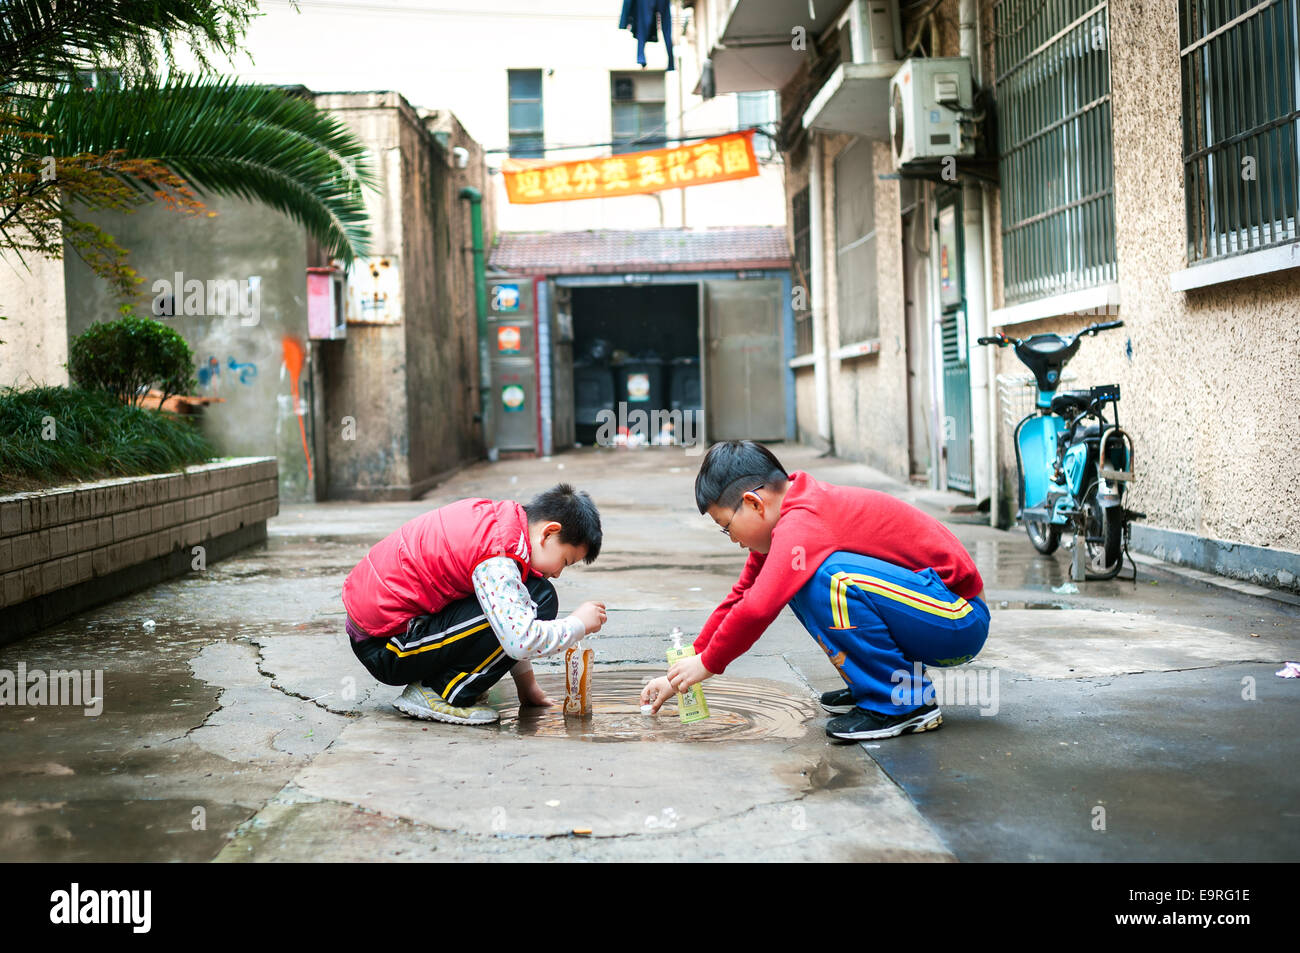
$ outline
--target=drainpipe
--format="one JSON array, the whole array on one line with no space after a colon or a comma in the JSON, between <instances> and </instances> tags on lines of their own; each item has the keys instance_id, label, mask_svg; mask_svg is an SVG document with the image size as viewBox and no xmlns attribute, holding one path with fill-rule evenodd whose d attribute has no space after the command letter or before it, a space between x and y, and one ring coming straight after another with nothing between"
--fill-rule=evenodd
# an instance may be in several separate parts
<instances>
[{"instance_id":1,"label":"drainpipe","mask_svg":"<svg viewBox=\"0 0 1300 953\"><path fill-rule=\"evenodd\" d=\"M495 461L498 456L491 416L491 373L488 338L489 332L487 321L487 300L482 212L482 195L479 189L465 185L458 194L459 198L470 203L471 213L472 243L479 363L480 389L480 410L478 418L482 425L484 447L489 460Z\"/></svg>"},{"instance_id":2,"label":"drainpipe","mask_svg":"<svg viewBox=\"0 0 1300 953\"><path fill-rule=\"evenodd\" d=\"M820 136L813 132L810 150L809 200L810 289L809 294L813 325L814 380L816 400L816 422L819 441L824 442L824 450L833 450L833 435L830 402L829 360L827 318L825 303L824 261L825 259L823 213L822 141Z\"/></svg>"},{"instance_id":3,"label":"drainpipe","mask_svg":"<svg viewBox=\"0 0 1300 953\"><path fill-rule=\"evenodd\" d=\"M936 187L929 186L930 201L927 210L930 220L926 225L931 231L929 259L930 335L932 430L935 448L930 485L932 489L948 490L947 469L948 448L946 420L947 416L943 352L943 309L940 291L938 238L936 230L938 205Z\"/></svg>"},{"instance_id":4,"label":"drainpipe","mask_svg":"<svg viewBox=\"0 0 1300 953\"><path fill-rule=\"evenodd\" d=\"M964 251L963 271L966 283L966 324L967 356L970 375L973 448L973 484L975 501L989 496L991 510L996 509L991 494L992 461L991 456L990 379L988 355L970 346L977 338L988 334L988 313L986 305L984 202L983 190L979 184L967 182L962 188L963 235ZM960 0L959 11L959 54L970 59L976 86L981 80L977 0Z\"/></svg>"},{"instance_id":5,"label":"drainpipe","mask_svg":"<svg viewBox=\"0 0 1300 953\"><path fill-rule=\"evenodd\" d=\"M986 365L989 423L989 482L990 502L989 523L992 528L1000 528L1001 469L999 448L1003 435L996 375L998 348L984 346L981 350ZM990 333L994 299L992 258L993 238L991 231L992 217L992 190L985 185L981 190L985 322L985 335ZM974 77L977 85L983 82L978 7L974 27L974 38L976 54L973 60Z\"/></svg>"},{"instance_id":6,"label":"drainpipe","mask_svg":"<svg viewBox=\"0 0 1300 953\"><path fill-rule=\"evenodd\" d=\"M999 399L996 376L996 365L997 349L991 346L981 348L986 365L990 430L990 502L989 525L994 528L1000 528L999 514L1001 473L999 447L1002 436ZM983 208L983 225L986 323L991 320L993 308L993 288L991 216L991 196L989 188L982 188Z\"/></svg>"}]
</instances>

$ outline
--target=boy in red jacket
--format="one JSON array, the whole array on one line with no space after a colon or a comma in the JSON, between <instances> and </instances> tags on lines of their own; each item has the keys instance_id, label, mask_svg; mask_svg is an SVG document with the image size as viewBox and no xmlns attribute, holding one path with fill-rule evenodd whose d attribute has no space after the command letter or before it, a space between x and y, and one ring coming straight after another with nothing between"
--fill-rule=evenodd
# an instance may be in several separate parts
<instances>
[{"instance_id":1,"label":"boy in red jacket","mask_svg":"<svg viewBox=\"0 0 1300 953\"><path fill-rule=\"evenodd\" d=\"M607 618L604 603L586 602L565 619L557 620L558 600L550 580L577 561L593 562L599 553L602 536L599 514L589 495L561 483L522 506L514 501L464 499L421 515L376 544L346 578L342 595L347 615L346 628L355 656L383 684L408 686L393 706L411 717L474 725L489 724L500 719L497 710L474 703L509 670L515 679L521 705L553 705L537 684L529 659L558 652L600 629Z\"/></svg>"},{"instance_id":2,"label":"boy in red jacket","mask_svg":"<svg viewBox=\"0 0 1300 953\"><path fill-rule=\"evenodd\" d=\"M751 553L736 585L708 620L694 644L697 654L672 665L667 676L647 684L641 701L657 710L669 696L718 673L751 647L787 604L826 652L848 687L822 696L822 708L838 716L827 723L827 735L845 741L885 738L939 727L943 721L938 707L923 700L933 694L927 675L916 679L914 664L948 666L966 663L980 651L987 637L989 613L983 599L983 583L972 559L952 533L936 519L882 492L823 483L800 471L789 475L768 448L750 441L732 441L711 446L696 479L696 503L729 537Z\"/></svg>"}]
</instances>

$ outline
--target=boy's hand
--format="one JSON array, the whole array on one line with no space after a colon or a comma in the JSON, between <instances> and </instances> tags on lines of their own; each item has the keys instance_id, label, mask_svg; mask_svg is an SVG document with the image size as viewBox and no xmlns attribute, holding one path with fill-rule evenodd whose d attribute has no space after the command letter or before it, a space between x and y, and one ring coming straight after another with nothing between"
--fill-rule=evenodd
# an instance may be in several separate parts
<instances>
[{"instance_id":1,"label":"boy's hand","mask_svg":"<svg viewBox=\"0 0 1300 953\"><path fill-rule=\"evenodd\" d=\"M692 686L708 678L713 674L706 668L698 655L692 655L681 659L672 665L669 669L667 677L675 693L684 693Z\"/></svg>"},{"instance_id":2,"label":"boy's hand","mask_svg":"<svg viewBox=\"0 0 1300 953\"><path fill-rule=\"evenodd\" d=\"M675 694L667 677L660 677L651 681L645 686L641 695L640 704L652 706L652 713L656 714L664 703Z\"/></svg>"},{"instance_id":3,"label":"boy's hand","mask_svg":"<svg viewBox=\"0 0 1300 953\"><path fill-rule=\"evenodd\" d=\"M580 605L573 613L586 627L586 634L593 634L600 629L607 619L606 607L603 603L588 601Z\"/></svg>"}]
</instances>

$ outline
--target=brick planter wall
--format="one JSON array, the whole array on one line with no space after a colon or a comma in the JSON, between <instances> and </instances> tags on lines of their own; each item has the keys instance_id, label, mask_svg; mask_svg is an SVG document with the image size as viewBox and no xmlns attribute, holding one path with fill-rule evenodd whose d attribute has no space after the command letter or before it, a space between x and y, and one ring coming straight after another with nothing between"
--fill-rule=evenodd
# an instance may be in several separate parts
<instances>
[{"instance_id":1,"label":"brick planter wall","mask_svg":"<svg viewBox=\"0 0 1300 953\"><path fill-rule=\"evenodd\" d=\"M275 458L243 458L190 467L173 474L123 478L0 497L0 645L96 605L140 588L192 570L194 546L202 545L207 564L266 538L266 520L278 512L277 464Z\"/></svg>"}]
</instances>

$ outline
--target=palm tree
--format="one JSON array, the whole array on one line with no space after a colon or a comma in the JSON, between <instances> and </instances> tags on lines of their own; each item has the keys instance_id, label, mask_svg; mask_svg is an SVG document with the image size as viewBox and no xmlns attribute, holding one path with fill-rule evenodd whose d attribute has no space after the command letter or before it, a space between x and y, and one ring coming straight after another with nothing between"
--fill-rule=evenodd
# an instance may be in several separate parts
<instances>
[{"instance_id":1,"label":"palm tree","mask_svg":"<svg viewBox=\"0 0 1300 953\"><path fill-rule=\"evenodd\" d=\"M112 236L86 219L88 210L128 209L156 197L191 213L204 208L198 196L208 193L262 202L302 224L329 255L348 262L366 253L369 236L361 188L376 185L363 147L339 121L315 108L311 100L291 90L243 85L208 73L159 79L160 60L170 61L176 39L184 37L205 69L208 49L231 58L257 6L249 0L0 0L0 249L59 257L65 239L97 273L128 296L137 280ZM110 64L121 77L120 84L90 88L78 78Z\"/></svg>"}]
</instances>

